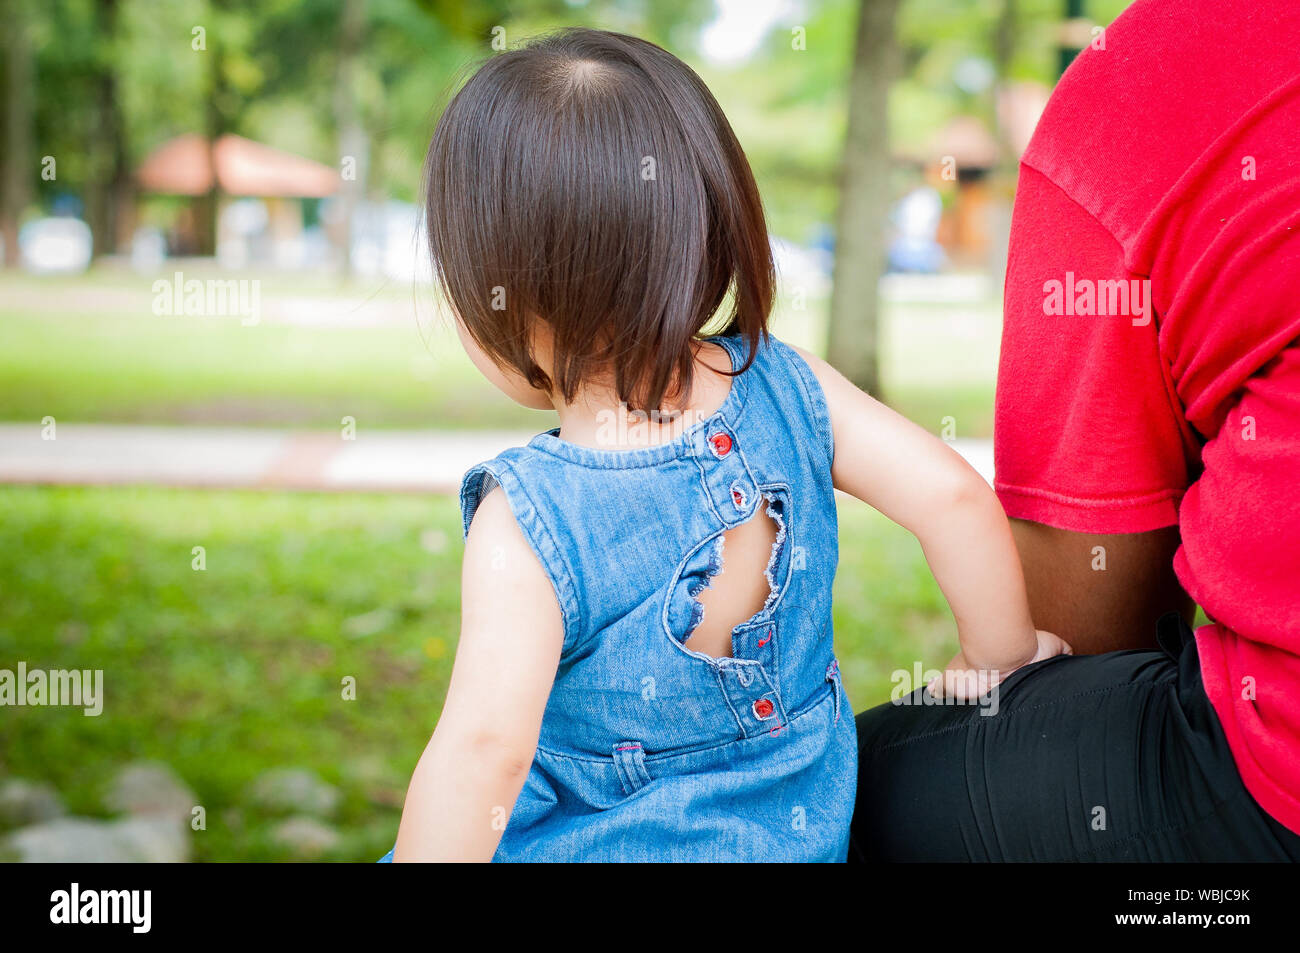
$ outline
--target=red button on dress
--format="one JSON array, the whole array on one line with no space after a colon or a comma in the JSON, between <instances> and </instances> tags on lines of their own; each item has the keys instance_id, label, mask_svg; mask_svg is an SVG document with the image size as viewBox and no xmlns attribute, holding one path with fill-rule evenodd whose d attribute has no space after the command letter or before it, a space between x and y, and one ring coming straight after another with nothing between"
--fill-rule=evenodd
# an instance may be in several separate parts
<instances>
[{"instance_id":1,"label":"red button on dress","mask_svg":"<svg viewBox=\"0 0 1300 953\"><path fill-rule=\"evenodd\" d=\"M729 435L720 432L712 436L709 441L716 456L723 457L727 455L732 449L732 441Z\"/></svg>"},{"instance_id":2,"label":"red button on dress","mask_svg":"<svg viewBox=\"0 0 1300 953\"><path fill-rule=\"evenodd\" d=\"M755 700L752 707L755 716L761 720L770 717L775 709L772 702L765 698Z\"/></svg>"}]
</instances>

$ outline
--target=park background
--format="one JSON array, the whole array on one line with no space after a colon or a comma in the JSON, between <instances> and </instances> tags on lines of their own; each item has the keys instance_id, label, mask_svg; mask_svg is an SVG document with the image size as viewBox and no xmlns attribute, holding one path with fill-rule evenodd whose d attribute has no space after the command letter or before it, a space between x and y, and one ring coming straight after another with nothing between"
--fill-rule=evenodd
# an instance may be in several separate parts
<instances>
[{"instance_id":1,"label":"park background","mask_svg":"<svg viewBox=\"0 0 1300 953\"><path fill-rule=\"evenodd\" d=\"M437 113L469 66L535 33L566 24L621 30L657 41L699 70L730 119L759 179L782 278L774 333L817 351L903 413L955 443L987 473L1006 240L1018 159L1055 81L1081 47L1101 43L1123 0L159 0L0 0L0 669L103 669L104 713L49 707L0 709L0 855L7 859L371 860L391 846L407 778L438 716L457 641L461 539L453 485L460 468L551 422L511 404L473 371L450 331L417 241L420 166ZM841 497L841 563L836 585L835 632L847 689L858 709L888 698L896 670L942 666L955 647L955 627L913 538L867 507ZM257 315L228 303L213 314L167 308L155 285L181 280L255 282Z\"/></svg>"}]
</instances>

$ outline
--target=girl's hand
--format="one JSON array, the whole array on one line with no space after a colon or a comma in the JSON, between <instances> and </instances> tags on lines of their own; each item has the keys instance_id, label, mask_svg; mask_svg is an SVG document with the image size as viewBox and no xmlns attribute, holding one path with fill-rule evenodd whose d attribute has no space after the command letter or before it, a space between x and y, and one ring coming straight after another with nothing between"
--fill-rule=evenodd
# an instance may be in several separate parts
<instances>
[{"instance_id":1,"label":"girl's hand","mask_svg":"<svg viewBox=\"0 0 1300 953\"><path fill-rule=\"evenodd\" d=\"M976 669L970 665L963 652L958 652L941 675L932 680L927 686L927 691L934 697L949 697L969 702L985 695L1014 672L1027 665L1059 655L1073 655L1071 646L1055 634L1042 630L1035 630L1037 648L1032 656L1023 661L1003 669Z\"/></svg>"}]
</instances>

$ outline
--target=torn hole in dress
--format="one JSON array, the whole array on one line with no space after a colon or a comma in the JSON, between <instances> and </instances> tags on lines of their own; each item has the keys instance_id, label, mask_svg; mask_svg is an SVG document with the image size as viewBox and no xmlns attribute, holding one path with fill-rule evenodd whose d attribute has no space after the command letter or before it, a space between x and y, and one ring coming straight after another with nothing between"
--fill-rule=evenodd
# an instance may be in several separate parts
<instances>
[{"instance_id":1,"label":"torn hole in dress","mask_svg":"<svg viewBox=\"0 0 1300 953\"><path fill-rule=\"evenodd\" d=\"M765 512L775 525L777 531L771 547L769 559L764 570L764 575L769 587L769 592L761 611L767 611L779 596L779 587L775 577L775 573L786 537L786 528L783 503L775 493L764 493L764 498L768 503Z\"/></svg>"},{"instance_id":2,"label":"torn hole in dress","mask_svg":"<svg viewBox=\"0 0 1300 953\"><path fill-rule=\"evenodd\" d=\"M689 640L703 620L705 606L700 602L698 597L711 587L714 577L721 573L724 565L725 534L720 534L708 549L709 557L702 576L695 582L689 585L687 591L692 607L690 621L683 640L683 644Z\"/></svg>"},{"instance_id":3,"label":"torn hole in dress","mask_svg":"<svg viewBox=\"0 0 1300 953\"><path fill-rule=\"evenodd\" d=\"M686 590L691 608L682 643L689 649L714 657L734 657L733 637L736 630L769 609L781 594L778 572L787 537L784 503L775 493L763 493L768 504L761 513L721 534L706 546L707 558L701 560L705 553L697 554L695 567L687 566L692 579ZM731 574L724 573L724 554L730 540ZM718 594L715 602L701 596L711 590ZM710 625L711 618L716 618L718 623Z\"/></svg>"}]
</instances>

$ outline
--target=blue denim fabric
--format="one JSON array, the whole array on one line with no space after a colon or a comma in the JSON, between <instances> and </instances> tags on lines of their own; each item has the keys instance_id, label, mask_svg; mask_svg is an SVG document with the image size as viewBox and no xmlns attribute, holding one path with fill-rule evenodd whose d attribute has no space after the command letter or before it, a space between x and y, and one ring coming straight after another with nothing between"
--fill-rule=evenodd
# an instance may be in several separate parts
<instances>
[{"instance_id":1,"label":"blue denim fabric","mask_svg":"<svg viewBox=\"0 0 1300 953\"><path fill-rule=\"evenodd\" d=\"M857 768L855 727L832 648L831 591L838 555L830 421L820 385L798 353L773 338L760 347L750 368L735 378L720 410L670 443L610 452L562 441L553 430L468 471L461 488L465 533L482 496L497 484L555 587L566 628L562 655L542 724L536 756L494 858L499 861L841 861L846 858ZM702 613L696 597L720 566L722 533L754 517L761 505L779 526L768 575L773 590L761 612L733 629L733 657L714 659L682 645ZM747 355L739 337L716 337L738 369Z\"/></svg>"}]
</instances>

